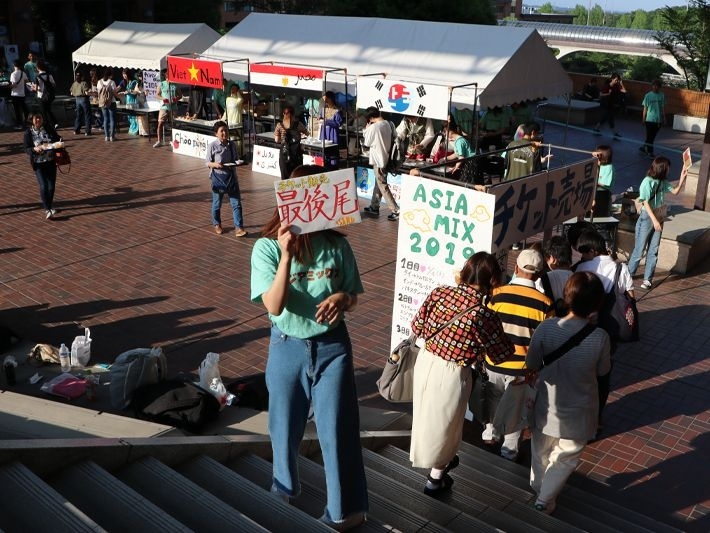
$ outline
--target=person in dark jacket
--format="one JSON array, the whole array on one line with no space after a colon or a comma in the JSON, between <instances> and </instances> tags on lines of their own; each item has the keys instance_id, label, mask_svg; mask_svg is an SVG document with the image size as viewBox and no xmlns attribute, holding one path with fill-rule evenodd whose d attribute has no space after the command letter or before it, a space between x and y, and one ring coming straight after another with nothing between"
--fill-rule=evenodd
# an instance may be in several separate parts
<instances>
[{"instance_id":1,"label":"person in dark jacket","mask_svg":"<svg viewBox=\"0 0 710 533\"><path fill-rule=\"evenodd\" d=\"M55 144L61 140L53 128L46 130L43 124L43 117L41 113L32 113L31 118L31 125L24 134L24 148L30 159L30 163L37 179L39 186L41 202L45 210L45 218L50 220L57 212L53 207L57 169L54 159Z\"/></svg>"}]
</instances>

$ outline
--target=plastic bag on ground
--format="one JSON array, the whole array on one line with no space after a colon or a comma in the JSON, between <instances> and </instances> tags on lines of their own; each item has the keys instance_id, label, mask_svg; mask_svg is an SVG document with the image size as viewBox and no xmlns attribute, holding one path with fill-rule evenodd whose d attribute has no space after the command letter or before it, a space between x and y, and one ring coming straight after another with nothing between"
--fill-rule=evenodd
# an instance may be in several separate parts
<instances>
[{"instance_id":1,"label":"plastic bag on ground","mask_svg":"<svg viewBox=\"0 0 710 533\"><path fill-rule=\"evenodd\" d=\"M198 384L200 387L210 392L216 397L220 404L220 410L227 405L231 405L234 395L228 392L221 379L219 368L219 354L210 351L200 365L198 371L200 380Z\"/></svg>"},{"instance_id":2,"label":"plastic bag on ground","mask_svg":"<svg viewBox=\"0 0 710 533\"><path fill-rule=\"evenodd\" d=\"M68 399L74 399L79 397L85 393L86 389L86 380L82 378L79 378L69 373L62 373L51 380L45 383L41 386L41 390L48 393Z\"/></svg>"},{"instance_id":3,"label":"plastic bag on ground","mask_svg":"<svg viewBox=\"0 0 710 533\"><path fill-rule=\"evenodd\" d=\"M76 336L71 345L71 366L79 366L83 367L87 365L91 357L91 344L90 329L85 327L85 335L81 336Z\"/></svg>"}]
</instances>

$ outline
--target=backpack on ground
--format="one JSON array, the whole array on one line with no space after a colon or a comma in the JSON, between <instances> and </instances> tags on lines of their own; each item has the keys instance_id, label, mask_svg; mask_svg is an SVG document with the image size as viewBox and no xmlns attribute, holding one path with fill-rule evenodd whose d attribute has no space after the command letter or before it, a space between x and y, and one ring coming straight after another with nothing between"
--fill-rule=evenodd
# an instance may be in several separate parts
<instances>
[{"instance_id":1,"label":"backpack on ground","mask_svg":"<svg viewBox=\"0 0 710 533\"><path fill-rule=\"evenodd\" d=\"M133 392L140 386L156 383L165 380L167 375L167 361L161 348L138 348L120 354L110 368L110 389L111 405L117 409L122 409L128 406L131 400Z\"/></svg>"},{"instance_id":2,"label":"backpack on ground","mask_svg":"<svg viewBox=\"0 0 710 533\"><path fill-rule=\"evenodd\" d=\"M398 138L395 125L391 121L387 121L391 129L391 143L388 161L385 167L386 172L390 174L396 174L401 165L404 161L405 157L404 143Z\"/></svg>"},{"instance_id":3,"label":"backpack on ground","mask_svg":"<svg viewBox=\"0 0 710 533\"><path fill-rule=\"evenodd\" d=\"M172 379L141 386L134 391L130 405L137 418L186 429L191 432L196 433L201 432L205 424L216 419L220 411L219 401L209 392L191 382L178 379Z\"/></svg>"},{"instance_id":4,"label":"backpack on ground","mask_svg":"<svg viewBox=\"0 0 710 533\"><path fill-rule=\"evenodd\" d=\"M54 101L56 96L55 88L54 84L51 79L49 74L43 73L38 76L43 82L41 101L44 102L50 103Z\"/></svg>"}]
</instances>

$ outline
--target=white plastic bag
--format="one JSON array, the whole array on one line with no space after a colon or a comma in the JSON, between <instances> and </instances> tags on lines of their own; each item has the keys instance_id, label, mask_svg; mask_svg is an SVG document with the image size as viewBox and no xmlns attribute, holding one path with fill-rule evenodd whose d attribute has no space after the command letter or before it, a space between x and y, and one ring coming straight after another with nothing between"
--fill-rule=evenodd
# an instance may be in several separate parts
<instances>
[{"instance_id":1,"label":"white plastic bag","mask_svg":"<svg viewBox=\"0 0 710 533\"><path fill-rule=\"evenodd\" d=\"M200 365L198 370L200 379L198 385L202 388L212 393L219 400L221 409L227 405L231 405L234 395L230 393L228 393L221 379L219 368L219 354L210 351Z\"/></svg>"},{"instance_id":2,"label":"white plastic bag","mask_svg":"<svg viewBox=\"0 0 710 533\"><path fill-rule=\"evenodd\" d=\"M83 367L87 365L91 357L91 344L90 329L85 327L85 335L81 336L76 336L71 347L71 363L72 367Z\"/></svg>"}]
</instances>

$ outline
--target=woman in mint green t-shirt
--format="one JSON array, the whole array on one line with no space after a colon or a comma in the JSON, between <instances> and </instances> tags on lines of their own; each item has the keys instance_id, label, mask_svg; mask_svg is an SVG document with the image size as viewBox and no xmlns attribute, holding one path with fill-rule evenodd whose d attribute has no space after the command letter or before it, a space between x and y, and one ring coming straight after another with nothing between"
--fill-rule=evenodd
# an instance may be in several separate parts
<instances>
[{"instance_id":1,"label":"woman in mint green t-shirt","mask_svg":"<svg viewBox=\"0 0 710 533\"><path fill-rule=\"evenodd\" d=\"M281 224L278 210L263 229L262 237L256 241L251 257L251 300L264 304L272 324L265 380L269 393L269 429L273 453L272 491L285 500L299 495L300 486L297 462L298 450L312 406L323 458L328 496L325 510L321 520L334 529L341 531L363 523L368 507L367 491L360 443L358 406L353 367L352 348L343 313L353 310L363 289L353 251L344 235L332 229L306 234L293 234L290 225ZM326 172L321 166L299 166L291 174L291 178Z\"/></svg>"}]
</instances>

